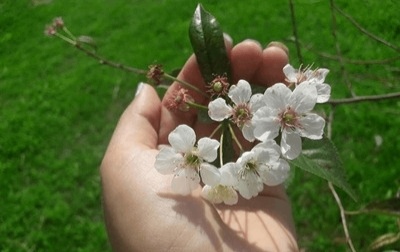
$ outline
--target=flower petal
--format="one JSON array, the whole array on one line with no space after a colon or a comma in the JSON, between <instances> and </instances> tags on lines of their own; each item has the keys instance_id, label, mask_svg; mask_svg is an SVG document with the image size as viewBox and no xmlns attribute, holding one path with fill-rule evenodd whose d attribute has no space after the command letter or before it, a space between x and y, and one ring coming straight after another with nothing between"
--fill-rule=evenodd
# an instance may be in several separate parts
<instances>
[{"instance_id":1,"label":"flower petal","mask_svg":"<svg viewBox=\"0 0 400 252\"><path fill-rule=\"evenodd\" d=\"M241 196L245 198L245 199L249 199L258 195L258 193L262 190L263 186L262 182L258 176L254 173L253 172L249 172L248 174L247 172L245 179L240 179L238 183L237 188Z\"/></svg>"},{"instance_id":2,"label":"flower petal","mask_svg":"<svg viewBox=\"0 0 400 252\"><path fill-rule=\"evenodd\" d=\"M272 112L275 112L267 107L263 107L258 110L254 115L252 122L254 126L254 137L261 141L265 141L269 139L273 139L279 135L280 124L277 116Z\"/></svg>"},{"instance_id":3,"label":"flower petal","mask_svg":"<svg viewBox=\"0 0 400 252\"><path fill-rule=\"evenodd\" d=\"M251 96L249 103L249 106L251 110L252 114L253 114L260 108L264 106L265 106L263 95L264 94L253 94L255 95Z\"/></svg>"},{"instance_id":4,"label":"flower petal","mask_svg":"<svg viewBox=\"0 0 400 252\"><path fill-rule=\"evenodd\" d=\"M264 94L264 102L266 103L266 107L270 108L270 109L274 110L278 109L279 110L284 110L292 93L292 92L285 84L281 83L277 83L267 89Z\"/></svg>"},{"instance_id":5,"label":"flower petal","mask_svg":"<svg viewBox=\"0 0 400 252\"><path fill-rule=\"evenodd\" d=\"M183 195L188 195L200 185L200 178L197 172L193 169L180 169L175 175L173 179L172 178L171 186L172 190L177 193Z\"/></svg>"},{"instance_id":6,"label":"flower petal","mask_svg":"<svg viewBox=\"0 0 400 252\"><path fill-rule=\"evenodd\" d=\"M231 116L232 112L232 108L226 104L226 101L222 98L218 98L209 103L208 108L208 114L212 120L217 121L222 121L227 118Z\"/></svg>"},{"instance_id":7,"label":"flower petal","mask_svg":"<svg viewBox=\"0 0 400 252\"><path fill-rule=\"evenodd\" d=\"M231 162L225 164L219 169L221 176L220 184L222 185L229 186L234 186L236 185L238 181L237 172L238 171L240 167L235 163Z\"/></svg>"},{"instance_id":8,"label":"flower petal","mask_svg":"<svg viewBox=\"0 0 400 252\"><path fill-rule=\"evenodd\" d=\"M311 111L314 107L316 103L317 99L317 90L315 86L306 81L298 85L297 85L289 99L288 105L294 109L299 114Z\"/></svg>"},{"instance_id":9,"label":"flower petal","mask_svg":"<svg viewBox=\"0 0 400 252\"><path fill-rule=\"evenodd\" d=\"M285 130L282 133L281 143L281 147L282 155L286 158L292 160L299 156L302 150L302 143L301 139L299 135L295 133L290 133Z\"/></svg>"},{"instance_id":10,"label":"flower petal","mask_svg":"<svg viewBox=\"0 0 400 252\"><path fill-rule=\"evenodd\" d=\"M317 92L318 96L317 97L317 103L324 103L328 101L330 99L331 89L330 85L323 83L319 84L316 84Z\"/></svg>"},{"instance_id":11,"label":"flower petal","mask_svg":"<svg viewBox=\"0 0 400 252\"><path fill-rule=\"evenodd\" d=\"M198 142L198 156L203 159L209 162L210 162L214 161L217 157L218 153L218 149L220 144L217 140L208 138L209 137L203 137L205 138L201 138Z\"/></svg>"},{"instance_id":12,"label":"flower petal","mask_svg":"<svg viewBox=\"0 0 400 252\"><path fill-rule=\"evenodd\" d=\"M175 152L173 148L168 146L164 146L160 151L156 157L156 160L154 166L157 171L162 174L172 174L177 167L178 167L180 166L178 165L183 163L183 156L180 154Z\"/></svg>"},{"instance_id":13,"label":"flower petal","mask_svg":"<svg viewBox=\"0 0 400 252\"><path fill-rule=\"evenodd\" d=\"M252 94L251 87L250 85L247 81L243 80L239 80L239 82L235 85L231 86L230 91L229 89L228 95L235 104L247 103L249 101Z\"/></svg>"},{"instance_id":14,"label":"flower petal","mask_svg":"<svg viewBox=\"0 0 400 252\"><path fill-rule=\"evenodd\" d=\"M297 83L297 72L298 72L294 67L289 64L288 64L283 67L283 72L285 75L288 81L292 83Z\"/></svg>"},{"instance_id":15,"label":"flower petal","mask_svg":"<svg viewBox=\"0 0 400 252\"><path fill-rule=\"evenodd\" d=\"M254 133L254 125L250 122L249 122L245 124L244 125L242 128L242 132L243 136L247 141L252 142L255 140Z\"/></svg>"},{"instance_id":16,"label":"flower petal","mask_svg":"<svg viewBox=\"0 0 400 252\"><path fill-rule=\"evenodd\" d=\"M206 163L202 163L200 166L200 173L203 183L207 185L213 186L218 185L221 179L221 175L217 168L214 166L210 164Z\"/></svg>"},{"instance_id":17,"label":"flower petal","mask_svg":"<svg viewBox=\"0 0 400 252\"><path fill-rule=\"evenodd\" d=\"M290 167L287 161L283 159L279 159L279 161L273 164L273 166L269 169L264 169L260 171L260 176L264 184L268 185L269 186L275 186L280 184L284 182L289 176Z\"/></svg>"},{"instance_id":18,"label":"flower petal","mask_svg":"<svg viewBox=\"0 0 400 252\"><path fill-rule=\"evenodd\" d=\"M227 205L233 205L237 204L238 200L238 195L236 191L231 187L226 187L225 190L226 190L223 198L223 202Z\"/></svg>"},{"instance_id":19,"label":"flower petal","mask_svg":"<svg viewBox=\"0 0 400 252\"><path fill-rule=\"evenodd\" d=\"M196 137L195 133L193 129L186 125L180 125L174 129L169 135L168 138L169 142L174 149L178 152L186 153L191 151L196 141Z\"/></svg>"},{"instance_id":20,"label":"flower petal","mask_svg":"<svg viewBox=\"0 0 400 252\"><path fill-rule=\"evenodd\" d=\"M216 204L222 203L223 201L222 197L218 194L216 187L212 187L208 185L205 185L202 190L201 195L204 198L210 202Z\"/></svg>"},{"instance_id":21,"label":"flower petal","mask_svg":"<svg viewBox=\"0 0 400 252\"><path fill-rule=\"evenodd\" d=\"M309 113L304 116L300 118L300 123L302 127L299 130L302 137L306 137L312 139L321 139L322 137L325 124L325 119L320 116L316 114L312 113Z\"/></svg>"}]
</instances>

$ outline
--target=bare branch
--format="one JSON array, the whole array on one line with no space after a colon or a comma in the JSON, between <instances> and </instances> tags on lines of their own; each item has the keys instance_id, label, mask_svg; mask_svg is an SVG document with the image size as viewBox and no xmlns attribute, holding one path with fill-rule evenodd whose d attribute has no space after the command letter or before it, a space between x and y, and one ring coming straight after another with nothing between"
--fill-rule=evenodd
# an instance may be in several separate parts
<instances>
[{"instance_id":1,"label":"bare branch","mask_svg":"<svg viewBox=\"0 0 400 252\"><path fill-rule=\"evenodd\" d=\"M327 102L327 104L336 105L347 104L364 102L377 101L381 101L385 100L392 99L400 98L400 92L395 92L397 93L391 93L379 95L363 96L359 96L350 98L336 99L332 99Z\"/></svg>"},{"instance_id":2,"label":"bare branch","mask_svg":"<svg viewBox=\"0 0 400 252\"><path fill-rule=\"evenodd\" d=\"M340 65L340 69L345 82L351 94L354 98L355 94L353 91L352 86L352 85L348 77L347 70L346 72L345 66L342 55L336 32L337 28L336 17L334 9L334 1L330 0L330 5L332 21L332 34L335 46L338 59Z\"/></svg>"},{"instance_id":3,"label":"bare branch","mask_svg":"<svg viewBox=\"0 0 400 252\"><path fill-rule=\"evenodd\" d=\"M294 5L293 0L289 0L289 4L290 8L291 18L293 33L294 41L296 46L296 50L298 58L300 65L304 64L303 63L303 59L302 55L301 50L298 33L297 30L297 24L295 16Z\"/></svg>"},{"instance_id":4,"label":"bare branch","mask_svg":"<svg viewBox=\"0 0 400 252\"><path fill-rule=\"evenodd\" d=\"M345 211L342 205L340 198L337 193L332 183L328 181L328 185L336 201L340 211L341 221L342 219L342 224L346 238L347 244L348 244L351 251L354 252L356 251L352 242L347 226Z\"/></svg>"},{"instance_id":5,"label":"bare branch","mask_svg":"<svg viewBox=\"0 0 400 252\"><path fill-rule=\"evenodd\" d=\"M351 16L347 14L339 8L334 4L332 3L333 4L332 7L336 10L343 16L347 19L359 30L366 35L374 40L379 42L383 44L388 47L389 47L398 52L400 52L400 47L398 47L383 39L370 32L364 28L354 20Z\"/></svg>"}]
</instances>

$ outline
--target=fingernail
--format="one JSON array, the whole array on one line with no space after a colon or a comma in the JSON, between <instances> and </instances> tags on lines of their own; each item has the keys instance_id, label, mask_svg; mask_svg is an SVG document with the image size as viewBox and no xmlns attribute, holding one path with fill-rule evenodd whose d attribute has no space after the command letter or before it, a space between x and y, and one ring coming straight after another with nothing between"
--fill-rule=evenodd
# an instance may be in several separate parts
<instances>
[{"instance_id":1,"label":"fingernail","mask_svg":"<svg viewBox=\"0 0 400 252\"><path fill-rule=\"evenodd\" d=\"M135 92L135 97L137 97L140 93L144 87L145 83L141 82L139 82L137 86L136 93Z\"/></svg>"},{"instance_id":2,"label":"fingernail","mask_svg":"<svg viewBox=\"0 0 400 252\"><path fill-rule=\"evenodd\" d=\"M262 46L260 42L256 40L252 39L246 39L242 42L249 42L257 44L261 49L262 47Z\"/></svg>"},{"instance_id":3,"label":"fingernail","mask_svg":"<svg viewBox=\"0 0 400 252\"><path fill-rule=\"evenodd\" d=\"M225 33L223 33L223 36L226 41L231 44L233 43L233 39L232 38L229 34Z\"/></svg>"},{"instance_id":4,"label":"fingernail","mask_svg":"<svg viewBox=\"0 0 400 252\"><path fill-rule=\"evenodd\" d=\"M276 41L272 41L274 42L270 42L267 46L268 47L274 47L272 46L280 48L289 56L289 51L288 47L284 44L280 42Z\"/></svg>"}]
</instances>

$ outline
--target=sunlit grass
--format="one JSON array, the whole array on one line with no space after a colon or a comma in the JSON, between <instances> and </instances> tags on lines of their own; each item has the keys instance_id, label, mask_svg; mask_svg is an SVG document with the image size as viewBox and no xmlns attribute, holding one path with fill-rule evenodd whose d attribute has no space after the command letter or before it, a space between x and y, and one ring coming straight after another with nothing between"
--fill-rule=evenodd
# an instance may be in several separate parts
<instances>
[{"instance_id":1,"label":"sunlit grass","mask_svg":"<svg viewBox=\"0 0 400 252\"><path fill-rule=\"evenodd\" d=\"M37 1L45 4L34 5L32 1L15 1L7 0L0 3L0 194L2 198L0 209L0 251L109 251L102 215L98 168L109 139L120 114L134 96L136 84L143 78L101 65L58 40L43 36L44 25L57 16L62 16L70 29L77 35L91 35L97 42L99 53L113 60L142 68L156 62L164 65L167 70L178 69L192 52L186 30L197 2L173 0L158 1L101 1L97 0L79 1ZM400 138L398 132L400 104L399 100L339 106L335 111L332 139L340 151L350 183L360 196L360 202L355 203L339 190L345 207L353 211L367 202L394 196L400 187L399 166ZM346 248L337 207L325 181L296 170L294 182L287 188L292 201L300 245L308 251L340 251ZM247 38L259 40L264 46L272 40L284 41L289 46L293 65L298 64L294 45L290 39L292 35L289 7L287 1L240 1L235 3L207 0L202 3L219 21L224 30L232 36L235 43ZM297 23L305 62L332 69L327 81L332 85L334 98L347 97L349 93L338 61L330 60L314 52L321 52L334 55L336 51L332 35L332 22L328 1L303 1L295 1ZM336 1L338 5L372 32L399 46L400 23L397 12L400 6L396 1ZM360 95L377 94L399 91L400 64L398 60L387 64L373 65L346 64L345 69L356 93ZM342 17L337 16L337 36L344 57L361 60L390 58L399 54L362 34ZM351 216L349 226L356 247L363 251L374 238L387 232L397 232L398 228L392 218L373 216ZM375 141L376 135L383 139L382 145L378 146Z\"/></svg>"}]
</instances>

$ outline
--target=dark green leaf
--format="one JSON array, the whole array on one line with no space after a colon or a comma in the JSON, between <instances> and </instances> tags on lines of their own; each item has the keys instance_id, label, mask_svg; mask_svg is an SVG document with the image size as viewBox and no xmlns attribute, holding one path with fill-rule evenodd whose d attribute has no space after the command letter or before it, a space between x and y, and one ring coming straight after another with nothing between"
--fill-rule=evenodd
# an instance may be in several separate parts
<instances>
[{"instance_id":1,"label":"dark green leaf","mask_svg":"<svg viewBox=\"0 0 400 252\"><path fill-rule=\"evenodd\" d=\"M192 47L196 56L197 61L199 65L201 73L206 83L211 82L215 77L215 75L226 75L230 81L231 75L230 62L226 50L222 31L216 19L199 4L196 9L189 28L189 35Z\"/></svg>"},{"instance_id":2,"label":"dark green leaf","mask_svg":"<svg viewBox=\"0 0 400 252\"><path fill-rule=\"evenodd\" d=\"M344 174L343 165L336 148L330 140L326 138L319 140L315 140L305 139L303 142L303 148L302 153L299 157L294 160L289 161L291 165L299 168L318 176L331 182L338 187L342 189L356 201L356 195L347 182Z\"/></svg>"}]
</instances>

